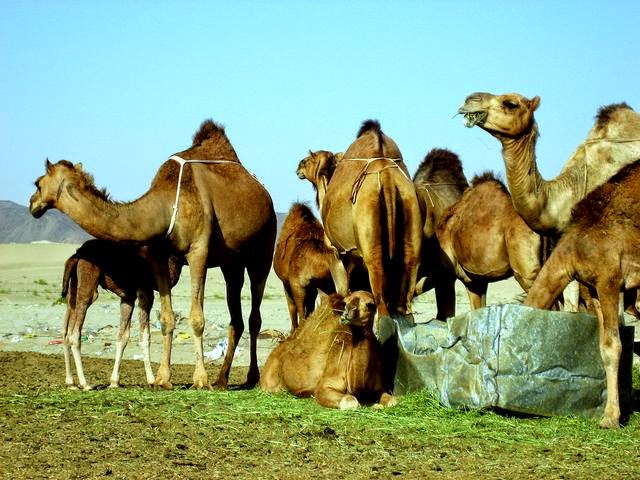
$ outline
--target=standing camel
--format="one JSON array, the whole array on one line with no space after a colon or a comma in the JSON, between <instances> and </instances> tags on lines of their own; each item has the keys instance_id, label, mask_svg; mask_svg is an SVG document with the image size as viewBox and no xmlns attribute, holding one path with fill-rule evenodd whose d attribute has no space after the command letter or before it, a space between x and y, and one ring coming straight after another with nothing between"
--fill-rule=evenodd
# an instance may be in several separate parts
<instances>
[{"instance_id":1,"label":"standing camel","mask_svg":"<svg viewBox=\"0 0 640 480\"><path fill-rule=\"evenodd\" d=\"M149 247L139 247L134 245L93 239L84 243L65 263L62 285L62 297L67 297L67 307L63 328L63 348L65 363L65 382L68 387L74 388L74 381L71 366L71 354L74 360L79 386L84 390L91 390L84 374L81 357L81 339L82 329L88 308L98 299L98 286L115 293L120 299L120 326L116 342L115 362L110 380L110 387L114 388L119 386L120 368L124 350L129 340L131 319L136 297L138 301L140 338L139 343L142 350L146 378L149 385L153 385L154 379L151 367L149 318L154 299L154 289L157 290L151 264L163 262L162 266L154 269L167 268L170 276L170 287L175 286L179 279L183 262L173 255L168 257L160 252L155 252Z\"/></svg>"},{"instance_id":2,"label":"standing camel","mask_svg":"<svg viewBox=\"0 0 640 480\"><path fill-rule=\"evenodd\" d=\"M283 224L275 250L273 267L276 274L283 284L291 321L291 332L298 328L299 321L304 320L314 309L316 299L319 289L327 294L335 292L335 287L331 276L330 267L333 257L333 252L324 244L324 229L307 205L294 202Z\"/></svg>"},{"instance_id":3,"label":"standing camel","mask_svg":"<svg viewBox=\"0 0 640 480\"><path fill-rule=\"evenodd\" d=\"M513 275L525 292L529 290L541 268L540 257L540 236L530 229L514 208L506 187L489 172L472 178L471 187L465 191L461 199L450 207L440 221L436 233L447 265L464 284L468 292L471 309L485 307L488 283L505 279Z\"/></svg>"},{"instance_id":4,"label":"standing camel","mask_svg":"<svg viewBox=\"0 0 640 480\"><path fill-rule=\"evenodd\" d=\"M336 166L321 203L321 214L326 236L337 256L331 270L338 293L345 295L348 289L348 279L346 269L338 256L345 258L346 262L361 261L368 273L371 288L377 309L378 317L389 316L390 312L403 314L409 312L414 294L421 249L422 233L422 221L416 192L395 142L383 133L377 121L369 120L364 122L355 139Z\"/></svg>"},{"instance_id":5,"label":"standing camel","mask_svg":"<svg viewBox=\"0 0 640 480\"><path fill-rule=\"evenodd\" d=\"M244 330L241 307L241 290L246 269L251 285L251 312L249 318L250 344L250 366L247 379L247 386L253 386L260 380L257 359L257 337L261 327L260 306L273 255L276 231L276 218L271 199L265 188L241 164L222 127L210 120L205 120L195 134L191 147L171 157L160 166L148 191L135 201L128 203L115 203L93 185L93 177L84 172L81 165L62 160L52 165L47 159L45 174L36 180L36 191L30 199L30 211L37 219L49 208L56 208L66 214L94 237L101 239L140 242L166 242L174 254L185 257L190 269L192 298L189 318L194 337L195 361L193 385L196 389L210 387L204 363L203 346L204 317L203 308L206 268L220 266L227 288L227 303L230 314L228 348L215 386L226 389L231 365L237 344ZM171 388L171 350L175 321L172 310L167 271L156 273L161 301L161 321L163 337L163 355L155 377L155 386Z\"/></svg>"},{"instance_id":6,"label":"standing camel","mask_svg":"<svg viewBox=\"0 0 640 480\"><path fill-rule=\"evenodd\" d=\"M529 292L524 304L538 308L548 309L570 281L577 280L588 287L592 293L599 323L600 350L606 374L607 396L605 410L600 426L604 428L615 428L619 426L620 413L618 383L618 375L621 352L618 309L619 305L619 294L621 290L636 289L640 287L640 195L640 163L625 167L608 181L594 190L574 208L572 217L557 245L544 265Z\"/></svg>"},{"instance_id":7,"label":"standing camel","mask_svg":"<svg viewBox=\"0 0 640 480\"><path fill-rule=\"evenodd\" d=\"M436 236L436 228L447 208L459 200L468 185L459 157L454 153L446 149L435 148L428 153L419 166L413 178L424 221L421 264L418 273L418 282L416 288L416 294L420 294L434 288L436 293L437 313L436 318L442 320L453 317L455 313L455 282L456 278L453 272L446 268L440 268L442 251Z\"/></svg>"}]
</instances>

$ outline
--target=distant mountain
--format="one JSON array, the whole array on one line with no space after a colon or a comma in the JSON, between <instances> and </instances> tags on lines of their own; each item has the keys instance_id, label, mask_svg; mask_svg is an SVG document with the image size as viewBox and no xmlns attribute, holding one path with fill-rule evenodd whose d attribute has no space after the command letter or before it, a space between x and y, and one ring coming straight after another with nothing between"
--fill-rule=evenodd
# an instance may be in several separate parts
<instances>
[{"instance_id":1,"label":"distant mountain","mask_svg":"<svg viewBox=\"0 0 640 480\"><path fill-rule=\"evenodd\" d=\"M33 218L26 207L13 202L0 200L0 243L29 243L39 241L47 241L59 243L82 243L92 237L88 234L67 216L56 210L49 210L39 219ZM287 213L276 213L279 232Z\"/></svg>"},{"instance_id":2,"label":"distant mountain","mask_svg":"<svg viewBox=\"0 0 640 480\"><path fill-rule=\"evenodd\" d=\"M68 217L56 210L47 211L40 219L33 218L29 212L28 208L10 201L0 201L0 243L30 243L36 241L48 241L60 243L81 243L91 238L88 234Z\"/></svg>"}]
</instances>

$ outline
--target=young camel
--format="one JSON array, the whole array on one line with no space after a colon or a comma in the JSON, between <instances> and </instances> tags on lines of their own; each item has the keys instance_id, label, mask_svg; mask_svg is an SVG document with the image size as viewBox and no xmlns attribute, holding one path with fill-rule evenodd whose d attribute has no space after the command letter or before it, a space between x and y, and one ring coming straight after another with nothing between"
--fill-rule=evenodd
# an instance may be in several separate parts
<instances>
[{"instance_id":1,"label":"young camel","mask_svg":"<svg viewBox=\"0 0 640 480\"><path fill-rule=\"evenodd\" d=\"M276 392L286 390L299 397L313 396L320 405L331 408L350 409L359 407L361 403L375 403L374 408L387 407L397 404L397 399L383 389L382 364L380 346L373 333L372 328L376 307L372 294L362 291L356 291L343 299L338 294L323 298L321 304L293 335L275 348L269 356L263 370L260 387L267 392Z\"/></svg>"},{"instance_id":2,"label":"young camel","mask_svg":"<svg viewBox=\"0 0 640 480\"><path fill-rule=\"evenodd\" d=\"M471 308L476 309L485 306L488 283L505 279L513 275L525 292L529 290L540 270L540 236L531 230L515 210L506 187L489 172L472 178L471 187L465 191L460 200L449 208L439 223L436 233L441 248L444 253L445 272L453 270L458 278L464 283L468 293Z\"/></svg>"},{"instance_id":3,"label":"young camel","mask_svg":"<svg viewBox=\"0 0 640 480\"><path fill-rule=\"evenodd\" d=\"M171 287L175 286L179 279L183 263L177 256L168 256L155 251L151 248L100 240L89 240L82 245L65 263L62 285L62 296L67 298L67 307L63 328L63 348L65 363L65 383L70 389L75 387L71 364L71 354L75 364L79 387L84 390L91 390L84 374L81 357L81 334L87 311L98 297L98 285L120 297L120 326L116 342L115 362L110 380L110 387L114 388L119 386L120 368L124 350L129 340L131 318L136 298L138 300L140 335L139 343L142 350L147 384L152 385L154 381L150 358L150 339L149 316L154 300L154 292L157 288L153 273L153 265L162 262L164 268L168 268Z\"/></svg>"},{"instance_id":4,"label":"young camel","mask_svg":"<svg viewBox=\"0 0 640 480\"><path fill-rule=\"evenodd\" d=\"M570 222L551 255L544 265L529 292L524 304L548 310L570 281L575 280L588 287L593 297L599 324L600 350L606 375L607 396L604 414L600 424L602 428L619 428L620 414L618 383L618 375L621 352L621 343L619 331L619 296L621 290L636 289L640 287L640 179L640 164L636 163L623 168L607 182L598 187L575 206Z\"/></svg>"},{"instance_id":5,"label":"young camel","mask_svg":"<svg viewBox=\"0 0 640 480\"><path fill-rule=\"evenodd\" d=\"M335 287L331 276L330 265L333 258L333 252L324 244L324 229L307 205L294 202L283 224L276 247L273 265L274 271L283 284L291 321L291 332L298 328L299 321L305 320L314 309L317 296L319 289L327 294L335 292Z\"/></svg>"}]
</instances>

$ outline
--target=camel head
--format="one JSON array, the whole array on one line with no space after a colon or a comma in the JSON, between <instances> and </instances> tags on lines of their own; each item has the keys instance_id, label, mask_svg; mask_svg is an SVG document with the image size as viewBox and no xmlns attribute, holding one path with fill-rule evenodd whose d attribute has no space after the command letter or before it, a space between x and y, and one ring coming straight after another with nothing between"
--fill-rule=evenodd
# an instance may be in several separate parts
<instances>
[{"instance_id":1,"label":"camel head","mask_svg":"<svg viewBox=\"0 0 640 480\"><path fill-rule=\"evenodd\" d=\"M534 114L540 103L540 97L537 96L530 100L523 96L516 93L511 93L500 95L495 95L488 93L478 92L470 95L466 98L464 104L459 108L458 113L463 114L465 119L465 125L470 128L476 125L497 137L505 137L516 138L529 132L535 123Z\"/></svg>"},{"instance_id":2,"label":"camel head","mask_svg":"<svg viewBox=\"0 0 640 480\"><path fill-rule=\"evenodd\" d=\"M297 177L303 180L307 179L316 187L321 178L325 178L327 184L333 174L337 163L335 155L332 152L321 150L315 152L309 151L309 155L302 160L300 162L296 171Z\"/></svg>"},{"instance_id":3,"label":"camel head","mask_svg":"<svg viewBox=\"0 0 640 480\"><path fill-rule=\"evenodd\" d=\"M47 158L45 165L45 175L41 176L34 182L36 189L30 199L29 209L33 217L40 218L45 212L51 208L55 208L58 200L65 190L65 185L68 190L73 182L75 177L80 173L84 174L82 170L82 164L79 163L75 165L68 161L61 160L53 165Z\"/></svg>"},{"instance_id":4,"label":"camel head","mask_svg":"<svg viewBox=\"0 0 640 480\"><path fill-rule=\"evenodd\" d=\"M340 318L340 323L344 325L348 325L361 328L372 328L373 324L373 319L376 312L376 305L371 293L360 290L352 293L344 298L344 310Z\"/></svg>"}]
</instances>

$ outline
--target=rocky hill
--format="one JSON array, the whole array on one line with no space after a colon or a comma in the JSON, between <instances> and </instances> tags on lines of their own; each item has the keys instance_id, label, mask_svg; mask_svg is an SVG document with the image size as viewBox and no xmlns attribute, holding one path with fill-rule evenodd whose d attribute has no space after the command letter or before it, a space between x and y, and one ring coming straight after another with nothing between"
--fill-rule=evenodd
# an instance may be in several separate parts
<instances>
[{"instance_id":1,"label":"rocky hill","mask_svg":"<svg viewBox=\"0 0 640 480\"><path fill-rule=\"evenodd\" d=\"M26 207L10 201L0 201L0 243L28 243L40 241L47 241L61 243L81 243L91 238L90 236L68 217L56 210L49 210L39 219L33 218ZM278 227L278 233L286 214L282 213L277 213Z\"/></svg>"}]
</instances>

